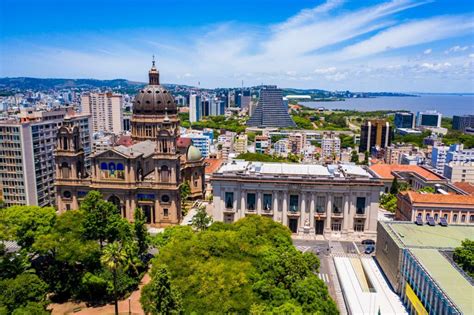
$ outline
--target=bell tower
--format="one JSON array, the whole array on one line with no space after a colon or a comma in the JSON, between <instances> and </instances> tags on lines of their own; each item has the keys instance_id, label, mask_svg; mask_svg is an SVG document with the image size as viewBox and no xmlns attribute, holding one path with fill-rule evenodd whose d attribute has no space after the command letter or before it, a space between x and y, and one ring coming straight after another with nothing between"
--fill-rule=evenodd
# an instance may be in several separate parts
<instances>
[{"instance_id":1,"label":"bell tower","mask_svg":"<svg viewBox=\"0 0 474 315\"><path fill-rule=\"evenodd\" d=\"M61 180L75 179L75 180L87 177L84 160L85 156L80 137L79 128L71 122L65 121L64 125L59 129L57 137L57 143L55 155L56 175L56 179Z\"/></svg>"}]
</instances>

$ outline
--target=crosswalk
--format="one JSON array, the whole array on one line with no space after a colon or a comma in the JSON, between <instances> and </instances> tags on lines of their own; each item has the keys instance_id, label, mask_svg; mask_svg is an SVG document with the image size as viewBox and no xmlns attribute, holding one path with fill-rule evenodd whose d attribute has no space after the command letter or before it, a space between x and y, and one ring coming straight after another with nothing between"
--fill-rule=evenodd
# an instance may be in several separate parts
<instances>
[{"instance_id":1,"label":"crosswalk","mask_svg":"<svg viewBox=\"0 0 474 315\"><path fill-rule=\"evenodd\" d=\"M304 253L311 249L311 247L309 246L296 246L296 249L302 252L303 253Z\"/></svg>"},{"instance_id":2,"label":"crosswalk","mask_svg":"<svg viewBox=\"0 0 474 315\"><path fill-rule=\"evenodd\" d=\"M318 273L318 276L323 282L328 283L330 282L329 275L325 273Z\"/></svg>"}]
</instances>

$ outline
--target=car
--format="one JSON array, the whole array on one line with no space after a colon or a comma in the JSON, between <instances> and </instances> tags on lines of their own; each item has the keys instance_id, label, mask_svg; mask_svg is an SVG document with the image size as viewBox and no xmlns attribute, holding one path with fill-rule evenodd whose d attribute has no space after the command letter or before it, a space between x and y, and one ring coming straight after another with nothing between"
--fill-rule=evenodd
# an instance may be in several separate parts
<instances>
[{"instance_id":1,"label":"car","mask_svg":"<svg viewBox=\"0 0 474 315\"><path fill-rule=\"evenodd\" d=\"M361 243L365 245L375 245L375 241L370 239L366 239L361 242Z\"/></svg>"},{"instance_id":2,"label":"car","mask_svg":"<svg viewBox=\"0 0 474 315\"><path fill-rule=\"evenodd\" d=\"M365 252L364 250L365 254L372 254L375 250L375 246L371 245L368 245L365 250Z\"/></svg>"}]
</instances>

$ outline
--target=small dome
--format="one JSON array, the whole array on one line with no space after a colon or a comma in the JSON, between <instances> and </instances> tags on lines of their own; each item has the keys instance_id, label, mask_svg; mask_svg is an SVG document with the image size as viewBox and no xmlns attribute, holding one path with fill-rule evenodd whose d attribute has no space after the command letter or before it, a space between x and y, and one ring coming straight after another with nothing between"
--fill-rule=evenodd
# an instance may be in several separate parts
<instances>
[{"instance_id":1,"label":"small dome","mask_svg":"<svg viewBox=\"0 0 474 315\"><path fill-rule=\"evenodd\" d=\"M202 159L202 155L200 150L196 147L191 145L192 146L189 146L186 157L188 162L189 161L192 162L201 160Z\"/></svg>"}]
</instances>

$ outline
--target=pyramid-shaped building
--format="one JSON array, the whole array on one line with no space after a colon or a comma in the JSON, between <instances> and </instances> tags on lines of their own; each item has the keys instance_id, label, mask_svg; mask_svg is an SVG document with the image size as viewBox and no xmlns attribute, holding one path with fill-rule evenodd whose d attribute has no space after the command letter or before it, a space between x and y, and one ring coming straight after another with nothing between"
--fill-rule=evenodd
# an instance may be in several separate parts
<instances>
[{"instance_id":1,"label":"pyramid-shaped building","mask_svg":"<svg viewBox=\"0 0 474 315\"><path fill-rule=\"evenodd\" d=\"M297 126L288 113L288 109L283 102L283 92L275 86L266 86L260 90L260 97L259 102L253 114L247 122L247 126L254 127L276 127L280 128L295 127Z\"/></svg>"}]
</instances>

